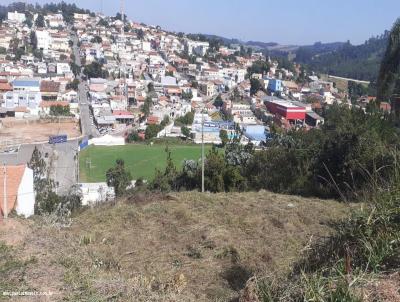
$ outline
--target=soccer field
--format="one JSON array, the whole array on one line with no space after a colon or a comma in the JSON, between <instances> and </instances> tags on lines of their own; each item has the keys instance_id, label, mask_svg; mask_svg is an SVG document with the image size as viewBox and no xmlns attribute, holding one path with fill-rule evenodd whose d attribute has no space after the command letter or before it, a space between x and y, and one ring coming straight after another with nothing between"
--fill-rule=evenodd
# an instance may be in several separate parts
<instances>
[{"instance_id":1,"label":"soccer field","mask_svg":"<svg viewBox=\"0 0 400 302\"><path fill-rule=\"evenodd\" d=\"M126 167L130 172L134 179L143 178L149 180L153 179L156 169L164 169L166 165L166 161L167 155L165 151L165 145L131 145L107 147L99 146L92 146L84 150L80 154L80 182L102 182L106 180L106 171L110 168L114 166L117 159L123 159ZM189 145L172 145L168 147L171 152L172 159L180 170L183 160L188 159L197 160L201 158L201 146ZM210 146L206 146L206 152L212 148Z\"/></svg>"}]
</instances>

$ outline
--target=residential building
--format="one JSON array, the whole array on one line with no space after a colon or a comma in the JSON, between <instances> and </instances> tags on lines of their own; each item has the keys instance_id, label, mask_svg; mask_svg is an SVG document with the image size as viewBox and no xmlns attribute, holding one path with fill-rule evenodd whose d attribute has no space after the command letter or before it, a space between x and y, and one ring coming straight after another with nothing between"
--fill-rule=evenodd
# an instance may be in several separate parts
<instances>
[{"instance_id":1,"label":"residential building","mask_svg":"<svg viewBox=\"0 0 400 302\"><path fill-rule=\"evenodd\" d=\"M26 17L24 13L19 13L16 11L12 12L8 12L7 15L7 20L12 22L19 23L23 23L26 19Z\"/></svg>"},{"instance_id":2,"label":"residential building","mask_svg":"<svg viewBox=\"0 0 400 302\"><path fill-rule=\"evenodd\" d=\"M14 210L15 210L17 214L27 218L34 215L35 198L33 176L33 170L24 165L11 166L11 165L1 166L0 181L0 206L1 216L8 215ZM6 194L6 207L4 207L3 199Z\"/></svg>"}]
</instances>

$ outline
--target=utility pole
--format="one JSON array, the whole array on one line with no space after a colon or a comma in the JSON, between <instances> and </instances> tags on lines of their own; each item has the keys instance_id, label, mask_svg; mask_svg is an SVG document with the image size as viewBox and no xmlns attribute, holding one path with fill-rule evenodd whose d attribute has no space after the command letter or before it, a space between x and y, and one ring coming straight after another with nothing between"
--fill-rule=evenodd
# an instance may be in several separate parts
<instances>
[{"instance_id":1,"label":"utility pole","mask_svg":"<svg viewBox=\"0 0 400 302\"><path fill-rule=\"evenodd\" d=\"M86 165L89 169L89 176L91 176L92 162L90 156L87 160L86 158Z\"/></svg>"},{"instance_id":2,"label":"utility pole","mask_svg":"<svg viewBox=\"0 0 400 302\"><path fill-rule=\"evenodd\" d=\"M206 192L205 191L204 179L205 169L205 158L204 141L204 113L202 109L202 193Z\"/></svg>"},{"instance_id":3,"label":"utility pole","mask_svg":"<svg viewBox=\"0 0 400 302\"><path fill-rule=\"evenodd\" d=\"M80 169L79 164L80 164L79 161L79 145L78 148L76 151L75 160L76 158L76 181L78 185L79 183L79 167Z\"/></svg>"},{"instance_id":4,"label":"utility pole","mask_svg":"<svg viewBox=\"0 0 400 302\"><path fill-rule=\"evenodd\" d=\"M7 173L6 166L5 163L3 167L4 177L4 181L3 200L3 215L4 219L7 219L8 217L8 212L7 195Z\"/></svg>"}]
</instances>

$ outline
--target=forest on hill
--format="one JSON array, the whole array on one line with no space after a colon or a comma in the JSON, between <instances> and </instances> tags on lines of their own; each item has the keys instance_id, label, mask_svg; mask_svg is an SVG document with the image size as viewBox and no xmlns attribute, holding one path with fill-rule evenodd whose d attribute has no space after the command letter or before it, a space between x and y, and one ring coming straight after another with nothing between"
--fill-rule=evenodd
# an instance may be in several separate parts
<instances>
[{"instance_id":1,"label":"forest on hill","mask_svg":"<svg viewBox=\"0 0 400 302\"><path fill-rule=\"evenodd\" d=\"M386 48L390 32L386 31L382 35L371 38L361 45L353 45L348 41L335 50L331 51L325 47L318 45L300 47L296 52L296 62L307 65L309 69L318 72L332 75L361 80L375 81L378 75L380 64L385 53Z\"/></svg>"}]
</instances>

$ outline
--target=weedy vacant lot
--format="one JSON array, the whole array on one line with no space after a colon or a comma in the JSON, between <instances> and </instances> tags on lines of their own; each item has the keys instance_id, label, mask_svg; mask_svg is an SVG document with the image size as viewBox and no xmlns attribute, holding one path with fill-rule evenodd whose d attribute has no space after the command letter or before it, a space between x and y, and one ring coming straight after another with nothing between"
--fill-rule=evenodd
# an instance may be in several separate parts
<instances>
[{"instance_id":1,"label":"weedy vacant lot","mask_svg":"<svg viewBox=\"0 0 400 302\"><path fill-rule=\"evenodd\" d=\"M54 292L53 296L37 301L235 301L246 282L252 275L287 274L292 263L298 259L309 244L331 233L330 222L344 217L351 211L348 206L336 202L285 196L262 191L258 193L234 194L216 194L183 193L164 196L137 196L120 202L114 206L104 206L84 211L74 218L71 227L59 229L42 218L36 218L32 221L12 220L0 226L0 277L0 290L33 290Z\"/></svg>"}]
</instances>

